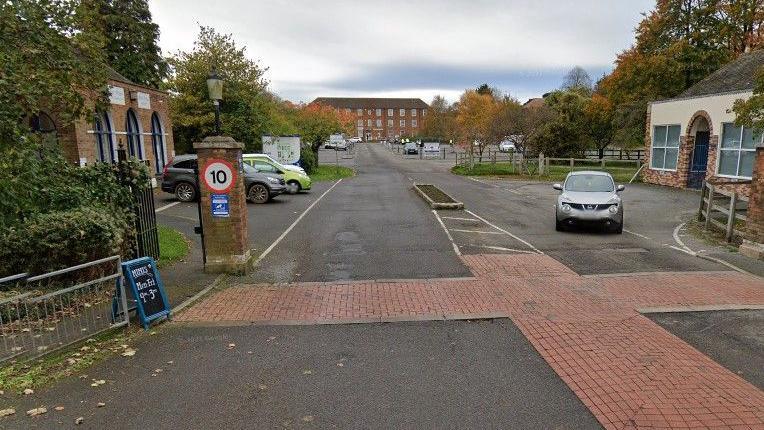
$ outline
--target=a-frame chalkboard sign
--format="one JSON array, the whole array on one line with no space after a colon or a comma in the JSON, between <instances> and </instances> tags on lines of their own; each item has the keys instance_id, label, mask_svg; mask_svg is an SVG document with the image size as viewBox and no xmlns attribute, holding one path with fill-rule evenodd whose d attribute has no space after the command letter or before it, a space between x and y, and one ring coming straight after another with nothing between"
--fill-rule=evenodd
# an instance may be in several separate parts
<instances>
[{"instance_id":1,"label":"a-frame chalkboard sign","mask_svg":"<svg viewBox=\"0 0 764 430\"><path fill-rule=\"evenodd\" d=\"M138 315L144 328L148 329L151 322L164 317L169 317L170 313L170 306L158 271L154 259L150 257L144 257L128 261L122 263L122 269L126 282L130 287L136 303Z\"/></svg>"}]
</instances>

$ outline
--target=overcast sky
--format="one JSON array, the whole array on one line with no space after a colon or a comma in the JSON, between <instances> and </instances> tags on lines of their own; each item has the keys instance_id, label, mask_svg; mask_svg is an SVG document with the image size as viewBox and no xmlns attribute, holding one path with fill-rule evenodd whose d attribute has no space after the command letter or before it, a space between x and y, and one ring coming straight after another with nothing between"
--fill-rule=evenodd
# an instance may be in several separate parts
<instances>
[{"instance_id":1,"label":"overcast sky","mask_svg":"<svg viewBox=\"0 0 764 430\"><path fill-rule=\"evenodd\" d=\"M160 45L165 54L192 48L199 24L211 26L222 32L232 34L237 43L246 46L249 56L269 68L266 76L273 91L284 99L308 102L317 96L419 97L429 102L436 93L454 101L463 90L486 82L523 101L559 87L565 72L575 65L583 66L595 80L612 68L616 54L633 44L633 31L644 13L653 8L655 0L474 0L468 1L402 0L149 0L152 14L161 31Z\"/></svg>"}]
</instances>

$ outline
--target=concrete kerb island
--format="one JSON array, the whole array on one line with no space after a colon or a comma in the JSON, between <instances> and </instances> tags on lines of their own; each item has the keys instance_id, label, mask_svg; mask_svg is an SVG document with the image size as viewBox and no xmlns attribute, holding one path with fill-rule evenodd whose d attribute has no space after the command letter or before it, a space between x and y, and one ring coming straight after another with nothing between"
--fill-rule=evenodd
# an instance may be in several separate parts
<instances>
[{"instance_id":1,"label":"concrete kerb island","mask_svg":"<svg viewBox=\"0 0 764 430\"><path fill-rule=\"evenodd\" d=\"M443 209L464 209L464 203L457 201L452 197L438 188L431 184L418 184L414 183L414 190L429 204L431 208L438 210Z\"/></svg>"}]
</instances>

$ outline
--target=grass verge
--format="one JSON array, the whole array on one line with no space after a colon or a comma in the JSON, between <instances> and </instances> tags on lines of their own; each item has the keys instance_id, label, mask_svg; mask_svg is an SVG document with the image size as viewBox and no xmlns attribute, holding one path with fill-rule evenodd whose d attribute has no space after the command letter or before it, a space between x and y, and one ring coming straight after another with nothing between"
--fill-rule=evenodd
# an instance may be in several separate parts
<instances>
[{"instance_id":1,"label":"grass verge","mask_svg":"<svg viewBox=\"0 0 764 430\"><path fill-rule=\"evenodd\" d=\"M19 393L28 388L35 389L80 372L96 363L116 354L131 353L128 351L136 351L127 344L140 336L145 332L135 324L126 329L122 328L106 331L83 341L33 360L19 360L4 364L0 371L0 389L8 392Z\"/></svg>"},{"instance_id":2,"label":"grass verge","mask_svg":"<svg viewBox=\"0 0 764 430\"><path fill-rule=\"evenodd\" d=\"M157 225L158 233L160 251L159 267L166 267L184 258L189 253L189 244L185 237L178 231L163 225Z\"/></svg>"},{"instance_id":3,"label":"grass verge","mask_svg":"<svg viewBox=\"0 0 764 430\"><path fill-rule=\"evenodd\" d=\"M326 181L331 181L354 176L355 173L353 169L344 166L328 165L319 165L310 175L313 182Z\"/></svg>"},{"instance_id":4,"label":"grass verge","mask_svg":"<svg viewBox=\"0 0 764 430\"><path fill-rule=\"evenodd\" d=\"M475 165L471 170L468 166L454 166L451 170L453 174L468 176L504 176L527 180L552 181L562 181L570 171L593 170L600 170L605 171L611 174L616 182L623 183L628 183L637 171L637 167L614 167L608 166L603 169L597 165L575 167L571 169L569 166L550 166L549 173L541 176L535 175L520 174L515 171L514 166L510 163L480 163ZM635 182L640 182L640 178L636 177Z\"/></svg>"}]
</instances>

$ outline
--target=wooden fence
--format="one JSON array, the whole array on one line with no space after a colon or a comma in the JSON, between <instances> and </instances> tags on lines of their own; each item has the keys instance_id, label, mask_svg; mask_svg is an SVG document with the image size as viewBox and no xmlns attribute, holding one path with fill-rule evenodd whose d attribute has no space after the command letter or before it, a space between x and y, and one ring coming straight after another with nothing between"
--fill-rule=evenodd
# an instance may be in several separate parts
<instances>
[{"instance_id":1,"label":"wooden fence","mask_svg":"<svg viewBox=\"0 0 764 430\"><path fill-rule=\"evenodd\" d=\"M725 238L727 242L732 242L736 236L741 237L743 233L739 220L743 223L747 221L746 217L748 198L735 192L726 191L704 181L701 191L701 197L698 215L698 221L704 222L704 226L707 231L711 227L715 227L725 232Z\"/></svg>"}]
</instances>

